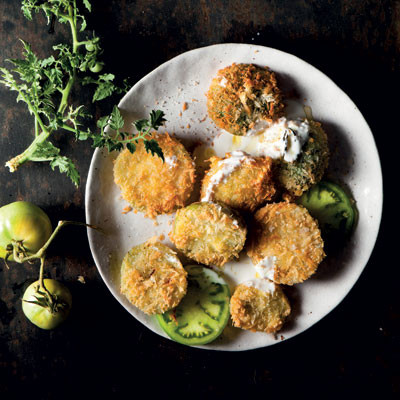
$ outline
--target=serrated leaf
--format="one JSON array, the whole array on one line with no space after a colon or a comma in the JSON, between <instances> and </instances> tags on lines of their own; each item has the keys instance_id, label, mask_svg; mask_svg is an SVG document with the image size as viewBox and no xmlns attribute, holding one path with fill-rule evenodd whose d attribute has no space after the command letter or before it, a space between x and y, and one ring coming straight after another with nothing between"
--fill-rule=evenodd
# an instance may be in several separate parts
<instances>
[{"instance_id":1,"label":"serrated leaf","mask_svg":"<svg viewBox=\"0 0 400 400\"><path fill-rule=\"evenodd\" d=\"M97 121L97 127L102 128L100 129L104 129L108 124L108 121L110 117L108 116L104 116L100 118Z\"/></svg>"},{"instance_id":2,"label":"serrated leaf","mask_svg":"<svg viewBox=\"0 0 400 400\"><path fill-rule=\"evenodd\" d=\"M150 139L152 140L144 140L144 142L145 148L147 153L152 152L150 153L154 156L155 154L163 160L163 162L165 161L164 158L163 152L161 148L155 139Z\"/></svg>"},{"instance_id":3,"label":"serrated leaf","mask_svg":"<svg viewBox=\"0 0 400 400\"><path fill-rule=\"evenodd\" d=\"M133 123L138 132L140 132L144 130L146 128L150 126L150 124L148 120L146 119L139 119L141 120L137 120Z\"/></svg>"},{"instance_id":4,"label":"serrated leaf","mask_svg":"<svg viewBox=\"0 0 400 400\"><path fill-rule=\"evenodd\" d=\"M27 7L29 6L23 5L22 5L21 9L24 15L28 20L32 20L32 14L30 8Z\"/></svg>"},{"instance_id":5,"label":"serrated leaf","mask_svg":"<svg viewBox=\"0 0 400 400\"><path fill-rule=\"evenodd\" d=\"M46 67L51 65L54 64L55 60L54 56L51 56L42 60L41 61L41 66L45 68Z\"/></svg>"},{"instance_id":6,"label":"serrated leaf","mask_svg":"<svg viewBox=\"0 0 400 400\"><path fill-rule=\"evenodd\" d=\"M114 106L113 111L112 110L109 126L110 124L111 129L117 131L123 127L124 125L124 120L117 106Z\"/></svg>"},{"instance_id":7,"label":"serrated leaf","mask_svg":"<svg viewBox=\"0 0 400 400\"><path fill-rule=\"evenodd\" d=\"M49 141L44 142L37 145L35 150L31 157L29 159L32 161L48 161L52 160L59 155L60 151L60 149L55 146Z\"/></svg>"},{"instance_id":8,"label":"serrated leaf","mask_svg":"<svg viewBox=\"0 0 400 400\"><path fill-rule=\"evenodd\" d=\"M159 110L152 110L150 114L150 123L152 128L156 130L167 120L164 118L165 114L163 111Z\"/></svg>"},{"instance_id":9,"label":"serrated leaf","mask_svg":"<svg viewBox=\"0 0 400 400\"><path fill-rule=\"evenodd\" d=\"M97 88L93 96L92 101L93 102L102 100L112 95L114 91L115 87L114 84L107 82L103 83L100 83Z\"/></svg>"},{"instance_id":10,"label":"serrated leaf","mask_svg":"<svg viewBox=\"0 0 400 400\"><path fill-rule=\"evenodd\" d=\"M67 157L63 156L57 156L50 162L50 166L53 170L57 167L61 173L66 173L69 178L70 178L77 188L79 186L80 178L79 172L77 170L72 160Z\"/></svg>"},{"instance_id":11,"label":"serrated leaf","mask_svg":"<svg viewBox=\"0 0 400 400\"><path fill-rule=\"evenodd\" d=\"M132 142L128 142L127 144L126 142L126 146L127 148L130 152L131 153L133 154L136 150L136 145Z\"/></svg>"}]
</instances>

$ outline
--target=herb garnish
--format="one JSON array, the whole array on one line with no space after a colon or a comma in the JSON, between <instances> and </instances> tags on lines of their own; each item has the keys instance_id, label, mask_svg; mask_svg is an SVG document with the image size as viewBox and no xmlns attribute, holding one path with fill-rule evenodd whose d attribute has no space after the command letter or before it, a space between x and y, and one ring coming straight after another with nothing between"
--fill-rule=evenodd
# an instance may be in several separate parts
<instances>
[{"instance_id":1,"label":"herb garnish","mask_svg":"<svg viewBox=\"0 0 400 400\"><path fill-rule=\"evenodd\" d=\"M74 133L77 140L93 139L93 147L106 147L109 151L120 150L125 146L133 153L139 140L143 139L146 150L163 158L163 153L155 139L151 138L151 129L156 130L165 121L163 111L151 111L150 120L138 120L134 124L138 132L136 136L120 131L125 123L116 105L110 115L100 118L97 123L101 132L92 132L89 128L85 128L83 121L90 118L83 105L76 106L70 105L68 101L73 86L77 81L83 85L95 85L92 102L103 100L112 95L126 92L127 82L122 89L114 83L115 76L111 73L99 74L105 65L100 59L102 52L99 37L94 35L81 41L77 36L87 28L86 18L78 10L76 0L22 0L21 8L26 19L32 20L33 13L44 12L52 29L54 20L70 25L72 43L53 46L55 54L41 60L26 41L21 40L23 48L23 59L6 60L13 64L13 69L0 68L0 82L18 93L16 100L25 102L34 120L34 139L26 150L7 162L6 165L12 173L27 161L40 162L48 162L52 169L58 168L60 172L65 173L77 187L81 178L72 160L60 154L60 149L53 144L49 138L55 131L64 130ZM85 10L91 12L91 3L87 0L82 0ZM114 130L115 134L108 133L107 126Z\"/></svg>"}]
</instances>

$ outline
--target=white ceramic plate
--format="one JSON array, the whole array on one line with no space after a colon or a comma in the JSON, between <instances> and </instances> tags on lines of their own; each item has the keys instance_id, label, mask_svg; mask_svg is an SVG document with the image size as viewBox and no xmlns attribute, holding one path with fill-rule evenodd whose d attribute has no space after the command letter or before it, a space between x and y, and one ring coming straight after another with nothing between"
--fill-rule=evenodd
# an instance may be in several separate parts
<instances>
[{"instance_id":1,"label":"white ceramic plate","mask_svg":"<svg viewBox=\"0 0 400 400\"><path fill-rule=\"evenodd\" d=\"M268 334L248 332L228 326L220 337L215 342L202 347L216 350L239 351L268 346L292 337L306 330L334 309L354 285L368 261L377 237L381 217L382 201L382 179L379 158L372 134L365 120L353 102L336 84L314 67L294 56L271 48L242 44L222 44L189 51L163 64L138 82L122 99L119 106L129 124L135 119L147 117L151 109L162 109L166 114L167 122L164 130L174 133L188 148L199 142L209 145L213 142L216 153L223 154L230 149L232 135L220 133L207 116L205 93L218 70L233 63L252 63L269 67L277 73L281 85L286 92L295 91L298 96L290 101L289 114L304 116L301 105L311 106L315 120L320 121L328 134L332 156L330 166L331 175L348 185L356 200L359 216L358 225L346 249L336 258L328 256L314 277L303 283L287 290L293 306L292 316L277 337ZM123 209L128 205L120 196L119 188L113 183L113 164L116 154L108 155L105 151L95 150L91 164L86 192L86 213L87 223L102 227L104 233L88 229L90 247L98 269L104 281L112 293L128 312L154 332L166 337L154 318L144 314L128 302L119 290L119 268L123 257L130 248L156 235L165 235L164 243L172 245L168 239L173 215L158 217L156 224L141 213L122 214ZM241 281L255 277L251 261L243 253L240 260L226 264L222 272L232 288ZM187 111L183 111L184 102L188 105Z\"/></svg>"}]
</instances>

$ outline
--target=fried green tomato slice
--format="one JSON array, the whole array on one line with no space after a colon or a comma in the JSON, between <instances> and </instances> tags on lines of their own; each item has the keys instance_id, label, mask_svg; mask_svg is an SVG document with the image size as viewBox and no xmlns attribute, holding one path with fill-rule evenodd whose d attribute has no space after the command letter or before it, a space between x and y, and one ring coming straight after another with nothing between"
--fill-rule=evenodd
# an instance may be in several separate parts
<instances>
[{"instance_id":1,"label":"fried green tomato slice","mask_svg":"<svg viewBox=\"0 0 400 400\"><path fill-rule=\"evenodd\" d=\"M134 247L127 253L123 260L121 268L121 291L130 302L146 314L160 314L177 306L186 293L187 287L187 274L182 265L175 252L165 245L161 243L150 241L144 243Z\"/></svg>"},{"instance_id":2,"label":"fried green tomato slice","mask_svg":"<svg viewBox=\"0 0 400 400\"><path fill-rule=\"evenodd\" d=\"M153 218L157 215L171 213L185 205L193 189L195 178L195 167L190 155L179 141L166 134L152 135L163 151L165 162L159 157L147 152L141 139L137 145L136 150L133 154L126 149L119 154L114 164L114 180L121 190L122 197L131 204L134 209L144 212L146 216Z\"/></svg>"},{"instance_id":3,"label":"fried green tomato slice","mask_svg":"<svg viewBox=\"0 0 400 400\"><path fill-rule=\"evenodd\" d=\"M308 141L304 145L300 154L296 160L291 163L280 159L276 172L277 180L286 192L290 195L296 197L300 196L312 186L321 180L328 165L329 157L328 138L320 123L313 121L308 121L310 128Z\"/></svg>"},{"instance_id":4,"label":"fried green tomato slice","mask_svg":"<svg viewBox=\"0 0 400 400\"><path fill-rule=\"evenodd\" d=\"M281 329L287 316L291 313L291 308L288 299L279 286L267 279L255 279L238 285L235 290L231 298L230 309L232 321L234 326L246 330L270 333L275 333Z\"/></svg>"},{"instance_id":5,"label":"fried green tomato slice","mask_svg":"<svg viewBox=\"0 0 400 400\"><path fill-rule=\"evenodd\" d=\"M201 197L202 201L216 201L235 209L251 212L267 201L272 199L276 190L272 178L272 159L268 157L252 157L241 151L235 151L231 153L227 153L225 158L213 157L210 159L211 165L202 182Z\"/></svg>"},{"instance_id":6,"label":"fried green tomato slice","mask_svg":"<svg viewBox=\"0 0 400 400\"><path fill-rule=\"evenodd\" d=\"M192 265L184 267L188 273L188 287L186 295L177 307L161 315L156 316L163 330L174 340L182 344L189 345L203 345L213 341L221 334L229 319L229 305L230 293L228 285L221 276L211 269L198 265Z\"/></svg>"},{"instance_id":7,"label":"fried green tomato slice","mask_svg":"<svg viewBox=\"0 0 400 400\"><path fill-rule=\"evenodd\" d=\"M172 230L169 235L175 246L187 256L192 259L200 263L207 265L211 265L222 266L228 261L238 256L244 245L246 237L247 230L239 215L237 215L231 210L218 204L210 202L198 202L190 205L177 211Z\"/></svg>"},{"instance_id":8,"label":"fried green tomato slice","mask_svg":"<svg viewBox=\"0 0 400 400\"><path fill-rule=\"evenodd\" d=\"M282 202L267 205L256 212L254 219L254 227L251 233L250 241L247 253L252 260L260 277L269 279L279 284L293 285L304 281L316 272L318 266L325 256L324 245L318 225L305 208L293 203Z\"/></svg>"},{"instance_id":9,"label":"fried green tomato slice","mask_svg":"<svg viewBox=\"0 0 400 400\"><path fill-rule=\"evenodd\" d=\"M246 135L249 130L253 130L260 121L269 122L279 117L283 114L284 105L282 101L281 91L278 87L276 77L274 72L270 71L268 67L265 68L250 64L232 64L232 65L218 71L217 77L214 78L207 93L207 102L208 114L217 126L235 135Z\"/></svg>"}]
</instances>

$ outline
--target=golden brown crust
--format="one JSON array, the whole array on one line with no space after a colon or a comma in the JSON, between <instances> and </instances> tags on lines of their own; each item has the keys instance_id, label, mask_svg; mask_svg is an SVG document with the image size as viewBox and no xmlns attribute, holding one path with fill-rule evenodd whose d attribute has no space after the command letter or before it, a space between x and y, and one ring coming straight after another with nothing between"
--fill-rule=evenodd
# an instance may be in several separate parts
<instances>
[{"instance_id":1,"label":"golden brown crust","mask_svg":"<svg viewBox=\"0 0 400 400\"><path fill-rule=\"evenodd\" d=\"M213 79L207 94L207 104L209 116L215 123L219 127L235 135L245 135L248 130L251 129L258 120L262 120L271 121L281 116L283 113L284 104L282 103L281 92L277 85L276 75L266 67L265 68L249 64L234 64L218 71L217 77Z\"/></svg>"},{"instance_id":2,"label":"golden brown crust","mask_svg":"<svg viewBox=\"0 0 400 400\"><path fill-rule=\"evenodd\" d=\"M254 218L255 224L251 234L250 242L247 253L255 265L266 257L276 257L273 278L274 282L282 284L291 285L302 282L316 272L318 266L325 256L321 234L316 221L310 215L304 207L292 203L282 202L281 203L269 204L257 211Z\"/></svg>"},{"instance_id":3,"label":"golden brown crust","mask_svg":"<svg viewBox=\"0 0 400 400\"><path fill-rule=\"evenodd\" d=\"M225 179L213 188L212 199L211 199L235 209L247 211L253 211L267 201L272 199L276 191L274 183L272 179L272 166L273 160L269 157L252 157L248 156L244 162L237 168ZM231 158L231 153L227 153L225 158L213 157L210 158L211 165L202 182L201 199L205 196L211 180L214 175L223 167L220 161Z\"/></svg>"},{"instance_id":4,"label":"golden brown crust","mask_svg":"<svg viewBox=\"0 0 400 400\"><path fill-rule=\"evenodd\" d=\"M272 293L262 291L253 287L249 287L245 284L241 284L236 287L234 294L231 298L230 307L231 316L234 326L245 330L258 331L269 333L274 333L281 329L286 317L290 314L291 310L289 302L287 298L280 287L275 284L275 289Z\"/></svg>"},{"instance_id":5,"label":"golden brown crust","mask_svg":"<svg viewBox=\"0 0 400 400\"><path fill-rule=\"evenodd\" d=\"M137 210L145 212L146 216L153 218L159 214L172 213L178 208L183 207L188 200L193 189L195 178L195 169L194 164L189 154L178 140L171 137L167 133L153 135L163 151L165 162L159 157L146 152L143 141L140 140L133 155L126 149L119 154L114 165L114 181L121 189L122 197Z\"/></svg>"},{"instance_id":6,"label":"golden brown crust","mask_svg":"<svg viewBox=\"0 0 400 400\"><path fill-rule=\"evenodd\" d=\"M244 245L246 237L247 230L240 218L229 210L217 204L210 202L198 202L190 205L177 211L172 230L169 235L174 245L187 256L196 261L203 264L221 266L235 257L237 258Z\"/></svg>"},{"instance_id":7,"label":"golden brown crust","mask_svg":"<svg viewBox=\"0 0 400 400\"><path fill-rule=\"evenodd\" d=\"M151 240L138 246L133 247L126 255L123 261L121 269L121 291L131 303L147 314L158 314L163 313L177 306L186 293L187 285L187 274L175 253L168 247L160 243L155 243Z\"/></svg>"}]
</instances>

